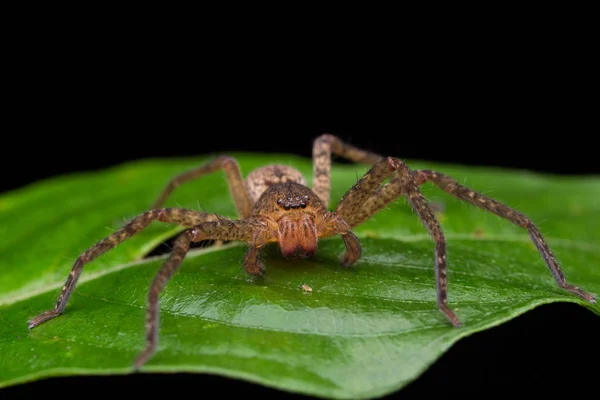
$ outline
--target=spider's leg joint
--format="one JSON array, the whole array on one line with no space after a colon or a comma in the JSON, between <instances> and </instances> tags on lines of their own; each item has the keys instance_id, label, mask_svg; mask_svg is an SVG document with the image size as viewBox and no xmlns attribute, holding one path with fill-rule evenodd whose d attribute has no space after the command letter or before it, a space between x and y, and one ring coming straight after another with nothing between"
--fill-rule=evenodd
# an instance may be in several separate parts
<instances>
[{"instance_id":1,"label":"spider's leg joint","mask_svg":"<svg viewBox=\"0 0 600 400\"><path fill-rule=\"evenodd\" d=\"M399 169L401 164L399 159L392 157L387 157L386 161L387 161L388 166L388 170L391 172L393 172Z\"/></svg>"},{"instance_id":2,"label":"spider's leg joint","mask_svg":"<svg viewBox=\"0 0 600 400\"><path fill-rule=\"evenodd\" d=\"M421 185L427 182L427 175L422 171L417 171L414 175L414 179L416 184L419 185Z\"/></svg>"}]
</instances>

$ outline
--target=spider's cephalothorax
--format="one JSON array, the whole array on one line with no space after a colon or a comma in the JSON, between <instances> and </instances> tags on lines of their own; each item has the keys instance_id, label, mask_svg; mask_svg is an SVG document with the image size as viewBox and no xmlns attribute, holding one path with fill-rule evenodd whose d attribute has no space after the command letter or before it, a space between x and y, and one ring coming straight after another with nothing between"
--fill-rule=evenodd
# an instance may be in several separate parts
<instances>
[{"instance_id":1,"label":"spider's cephalothorax","mask_svg":"<svg viewBox=\"0 0 600 400\"><path fill-rule=\"evenodd\" d=\"M262 221L274 231L272 235L279 244L283 257L307 257L313 255L317 249L317 242L319 235L319 231L323 231L324 221L326 214L326 210L321 202L311 190L299 183L289 181L285 183L279 183L267 189L261 196L254 207L253 216L258 221Z\"/></svg>"},{"instance_id":2,"label":"spider's cephalothorax","mask_svg":"<svg viewBox=\"0 0 600 400\"><path fill-rule=\"evenodd\" d=\"M29 322L30 329L62 314L84 266L99 256L146 227L154 220L182 225L187 228L174 242L172 251L154 280L149 291L146 325L146 347L135 362L136 369L142 366L155 351L158 337L159 295L169 279L179 266L192 243L208 239L246 242L250 245L243 261L244 269L251 275L263 274L264 266L258 257L265 244L278 243L284 257L307 257L316 253L318 238L340 235L345 244L346 250L341 260L343 266L353 265L361 256L361 248L358 238L351 232L352 228L368 219L398 197L405 196L435 241L435 270L437 303L440 310L455 327L461 322L448 306L446 268L446 242L440 224L417 186L429 181L456 197L495 214L527 230L534 244L560 287L595 304L594 296L567 282L553 254L537 228L528 217L501 203L467 188L448 176L429 170L412 171L398 158L382 157L346 144L333 135L325 134L316 139L313 146L313 177L312 190L306 186L306 180L296 169L281 165L271 165L253 170L244 181L236 160L224 155L174 178L168 185L150 211L141 214L122 228L83 252L75 261L54 308L39 315ZM234 202L241 219L233 220L216 215L178 208L160 208L171 192L182 183L220 169L225 172ZM334 211L328 211L330 188L331 153L356 161L372 165L371 169L344 195Z\"/></svg>"}]
</instances>

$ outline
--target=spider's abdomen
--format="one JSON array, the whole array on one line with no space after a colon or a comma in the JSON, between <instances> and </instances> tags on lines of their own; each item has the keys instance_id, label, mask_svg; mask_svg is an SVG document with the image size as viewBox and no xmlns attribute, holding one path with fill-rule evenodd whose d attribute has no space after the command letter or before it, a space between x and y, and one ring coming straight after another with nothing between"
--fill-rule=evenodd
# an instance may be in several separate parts
<instances>
[{"instance_id":1,"label":"spider's abdomen","mask_svg":"<svg viewBox=\"0 0 600 400\"><path fill-rule=\"evenodd\" d=\"M306 187L306 180L299 171L291 167L283 165L269 165L267 166L256 169L249 174L244 181L245 188L252 203L255 204L263 193L269 188L275 185L283 183L292 182L297 183Z\"/></svg>"}]
</instances>

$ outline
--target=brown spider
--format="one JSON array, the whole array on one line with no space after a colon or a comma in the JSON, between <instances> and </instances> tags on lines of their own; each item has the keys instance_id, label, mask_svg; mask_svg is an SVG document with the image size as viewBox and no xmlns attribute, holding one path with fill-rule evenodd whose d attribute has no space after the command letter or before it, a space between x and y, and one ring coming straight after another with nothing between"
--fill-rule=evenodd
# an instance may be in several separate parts
<instances>
[{"instance_id":1,"label":"brown spider","mask_svg":"<svg viewBox=\"0 0 600 400\"><path fill-rule=\"evenodd\" d=\"M135 362L135 368L141 367L155 351L158 339L159 295L169 279L178 268L192 243L208 239L247 242L250 246L243 260L243 267L251 275L263 274L264 266L259 259L260 250L267 244L277 242L284 257L308 257L316 252L318 239L340 234L347 248L340 263L346 267L354 264L361 256L361 245L351 229L369 218L399 196L405 195L435 241L435 264L437 303L440 310L455 327L460 326L460 321L447 304L446 243L442 230L433 212L417 187L429 180L452 195L504 218L528 230L532 240L560 287L595 304L595 297L567 282L554 256L537 228L528 217L496 201L464 187L448 176L429 170L411 171L404 162L397 158L380 156L354 147L329 134L325 134L315 139L313 147L314 177L312 190L307 187L304 177L296 169L281 165L271 165L256 169L243 181L238 163L232 157L222 156L172 179L151 210L139 215L122 228L83 252L76 260L54 308L39 315L29 322L30 329L62 314L85 264L147 227L154 220L179 224L187 228L175 241L171 253L152 283L149 293L146 323L146 346ZM241 220L232 220L213 214L178 208L159 208L174 189L182 183L220 169L225 171L232 196ZM344 195L334 212L329 212L331 152L353 161L371 164L372 168ZM389 182L382 184L387 177Z\"/></svg>"}]
</instances>

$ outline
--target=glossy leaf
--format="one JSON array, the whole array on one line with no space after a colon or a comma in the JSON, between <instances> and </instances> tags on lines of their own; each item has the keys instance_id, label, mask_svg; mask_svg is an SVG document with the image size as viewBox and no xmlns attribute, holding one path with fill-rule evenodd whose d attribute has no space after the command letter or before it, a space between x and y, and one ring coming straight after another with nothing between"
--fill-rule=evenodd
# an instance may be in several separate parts
<instances>
[{"instance_id":1,"label":"glossy leaf","mask_svg":"<svg viewBox=\"0 0 600 400\"><path fill-rule=\"evenodd\" d=\"M237 244L192 251L161 297L160 348L143 370L207 372L240 378L291 391L327 397L344 398L380 396L399 389L416 378L460 338L508 320L541 304L560 301L579 303L600 315L599 308L559 289L524 230L426 185L422 190L435 205L448 239L449 301L465 325L457 330L448 324L436 308L432 242L417 217L403 198L355 230L364 247L363 257L353 269L345 269L337 264L344 247L339 237L323 240L314 259L285 261L274 247L265 252L268 274L264 281L253 281L240 269L245 247ZM59 177L0 195L0 387L50 376L90 374L124 374L132 372L132 362L144 345L145 302L149 284L164 258L141 259L154 247L177 232L178 227L153 223L149 228L87 266L64 315L28 332L26 320L52 306L74 260L82 251L122 225L124 221L146 210L172 176L202 161L185 159L137 162L101 171ZM450 174L471 187L527 213L538 225L560 260L568 280L593 293L600 293L600 178L545 176L526 172L439 165L426 165ZM235 218L235 213L222 172L176 189L167 205L206 210ZM277 162L294 165L310 178L311 161L286 155L237 155L245 174L257 166ZM357 165L335 165L334 169L332 199L339 199L368 167ZM301 285L308 285L313 292L306 292ZM425 163L410 163L417 169Z\"/></svg>"}]
</instances>

